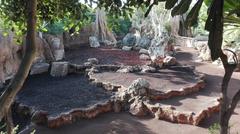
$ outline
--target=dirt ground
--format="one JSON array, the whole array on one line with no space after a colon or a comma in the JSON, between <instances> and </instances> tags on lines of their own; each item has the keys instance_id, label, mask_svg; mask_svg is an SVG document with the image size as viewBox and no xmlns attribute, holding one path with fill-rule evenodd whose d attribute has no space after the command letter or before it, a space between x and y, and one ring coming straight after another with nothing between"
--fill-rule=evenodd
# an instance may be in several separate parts
<instances>
[{"instance_id":1,"label":"dirt ground","mask_svg":"<svg viewBox=\"0 0 240 134\"><path fill-rule=\"evenodd\" d=\"M34 129L36 130L36 134L209 134L208 128L214 123L218 122L218 114L215 115L203 121L199 127L190 125L176 124L160 120L154 119L142 119L132 116L127 113L107 113L96 118L92 120L81 120L74 124L70 125L57 129L49 129L45 127L41 127L32 125L29 128L22 132L22 134L27 134ZM216 96L220 96L220 88L222 77L224 73L222 68L212 64L208 63L200 63L194 62L196 57L196 51L191 48L182 48L183 51L180 51L176 56L179 62L183 64L190 64L196 66L197 71L206 73L207 85L204 89L200 91L197 95ZM240 133L240 107L238 106L235 111L234 115L232 117L230 122L231 128L231 134L235 134ZM229 98L239 89L240 85L240 73L234 73L229 88ZM181 99L181 97L176 97L171 101L177 101ZM193 95L185 96L190 98L196 95L196 94L191 94ZM197 106L192 104L188 106L190 107Z\"/></svg>"},{"instance_id":2,"label":"dirt ground","mask_svg":"<svg viewBox=\"0 0 240 134\"><path fill-rule=\"evenodd\" d=\"M140 60L138 51L122 51L121 49L117 49L108 47L92 48L91 48L88 46L83 46L77 49L69 50L66 51L66 60L70 61L70 63L81 64L82 64L87 61L88 58L96 58L99 60L100 64L106 64L125 65L142 65L147 63L147 61Z\"/></svg>"}]
</instances>

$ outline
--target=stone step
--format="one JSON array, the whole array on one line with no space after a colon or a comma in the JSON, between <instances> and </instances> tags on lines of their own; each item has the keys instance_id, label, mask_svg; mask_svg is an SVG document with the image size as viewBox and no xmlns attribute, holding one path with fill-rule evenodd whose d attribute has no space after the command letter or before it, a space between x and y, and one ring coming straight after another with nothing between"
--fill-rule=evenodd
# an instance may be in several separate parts
<instances>
[{"instance_id":1,"label":"stone step","mask_svg":"<svg viewBox=\"0 0 240 134\"><path fill-rule=\"evenodd\" d=\"M195 125L199 125L200 122L204 119L209 117L213 114L218 112L220 108L220 98L216 96L217 97L212 97L204 95L200 93L194 93L196 94L189 95L182 97L178 97L170 99L165 100L157 101L146 102L145 104L150 111L154 114L156 118L176 123L188 124Z\"/></svg>"}]
</instances>

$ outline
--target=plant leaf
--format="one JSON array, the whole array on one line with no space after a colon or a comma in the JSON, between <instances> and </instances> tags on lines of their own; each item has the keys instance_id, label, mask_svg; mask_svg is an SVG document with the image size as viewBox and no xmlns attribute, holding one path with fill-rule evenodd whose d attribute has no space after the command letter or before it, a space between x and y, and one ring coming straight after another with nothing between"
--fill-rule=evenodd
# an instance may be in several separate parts
<instances>
[{"instance_id":1,"label":"plant leaf","mask_svg":"<svg viewBox=\"0 0 240 134\"><path fill-rule=\"evenodd\" d=\"M179 4L173 8L172 12L171 13L172 16L174 16L186 13L189 8L192 1L193 0L181 0Z\"/></svg>"},{"instance_id":2,"label":"plant leaf","mask_svg":"<svg viewBox=\"0 0 240 134\"><path fill-rule=\"evenodd\" d=\"M224 0L213 0L212 4L211 5L209 14L208 18L206 22L205 29L209 31L209 38L208 45L210 49L211 53L211 57L213 61L217 60L220 56L222 52L221 47L222 47L223 35L223 8Z\"/></svg>"},{"instance_id":3,"label":"plant leaf","mask_svg":"<svg viewBox=\"0 0 240 134\"><path fill-rule=\"evenodd\" d=\"M201 8L203 1L204 0L198 0L197 2L191 10L187 16L185 24L187 27L194 26L196 24L197 24L199 12Z\"/></svg>"},{"instance_id":4,"label":"plant leaf","mask_svg":"<svg viewBox=\"0 0 240 134\"><path fill-rule=\"evenodd\" d=\"M170 9L174 7L174 5L179 1L177 0L167 0L165 4L165 8L168 9Z\"/></svg>"}]
</instances>

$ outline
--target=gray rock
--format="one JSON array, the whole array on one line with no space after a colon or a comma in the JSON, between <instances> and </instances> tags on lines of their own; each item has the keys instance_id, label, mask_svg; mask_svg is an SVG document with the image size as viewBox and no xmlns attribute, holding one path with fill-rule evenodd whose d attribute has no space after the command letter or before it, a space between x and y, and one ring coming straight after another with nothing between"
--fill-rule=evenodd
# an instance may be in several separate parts
<instances>
[{"instance_id":1,"label":"gray rock","mask_svg":"<svg viewBox=\"0 0 240 134\"><path fill-rule=\"evenodd\" d=\"M144 60L151 60L151 59L148 55L144 54L141 54L139 58L139 59Z\"/></svg>"},{"instance_id":2,"label":"gray rock","mask_svg":"<svg viewBox=\"0 0 240 134\"><path fill-rule=\"evenodd\" d=\"M30 75L40 74L45 72L49 72L48 71L50 65L47 63L35 63L37 64L33 64L31 68Z\"/></svg>"},{"instance_id":3,"label":"gray rock","mask_svg":"<svg viewBox=\"0 0 240 134\"><path fill-rule=\"evenodd\" d=\"M140 39L137 44L137 46L141 47L142 48L148 48L150 46L151 42L152 41L148 38L144 36L141 38Z\"/></svg>"},{"instance_id":4,"label":"gray rock","mask_svg":"<svg viewBox=\"0 0 240 134\"><path fill-rule=\"evenodd\" d=\"M61 40L59 38L54 37L53 39L52 37L51 43L53 49L54 47L54 50L59 49L61 44Z\"/></svg>"},{"instance_id":5,"label":"gray rock","mask_svg":"<svg viewBox=\"0 0 240 134\"><path fill-rule=\"evenodd\" d=\"M84 66L91 66L94 65L90 62L86 62L85 61Z\"/></svg>"},{"instance_id":6,"label":"gray rock","mask_svg":"<svg viewBox=\"0 0 240 134\"><path fill-rule=\"evenodd\" d=\"M137 78L139 79L133 81L131 85L128 87L128 91L133 93L133 95L138 95L142 96L147 95L149 87L150 87L150 83L145 79L141 78Z\"/></svg>"},{"instance_id":7,"label":"gray rock","mask_svg":"<svg viewBox=\"0 0 240 134\"><path fill-rule=\"evenodd\" d=\"M62 60L64 58L65 54L65 53L64 49L60 49L58 50L54 50L53 54L55 58L56 61Z\"/></svg>"},{"instance_id":8,"label":"gray rock","mask_svg":"<svg viewBox=\"0 0 240 134\"><path fill-rule=\"evenodd\" d=\"M137 72L141 71L141 67L140 69L139 66L125 66L117 70L118 73L128 73Z\"/></svg>"},{"instance_id":9,"label":"gray rock","mask_svg":"<svg viewBox=\"0 0 240 134\"><path fill-rule=\"evenodd\" d=\"M122 42L124 46L134 46L136 43L137 38L136 37L133 33L129 33L123 38L123 42Z\"/></svg>"},{"instance_id":10,"label":"gray rock","mask_svg":"<svg viewBox=\"0 0 240 134\"><path fill-rule=\"evenodd\" d=\"M96 58L89 58L87 61L94 65L99 64L99 60Z\"/></svg>"},{"instance_id":11,"label":"gray rock","mask_svg":"<svg viewBox=\"0 0 240 134\"><path fill-rule=\"evenodd\" d=\"M90 48L91 47L95 48L100 47L100 44L98 40L95 36L93 36L89 37Z\"/></svg>"},{"instance_id":12,"label":"gray rock","mask_svg":"<svg viewBox=\"0 0 240 134\"><path fill-rule=\"evenodd\" d=\"M156 72L156 68L149 66L145 65L141 67L142 69L142 71L140 72L147 73L152 73Z\"/></svg>"},{"instance_id":13,"label":"gray rock","mask_svg":"<svg viewBox=\"0 0 240 134\"><path fill-rule=\"evenodd\" d=\"M68 62L53 62L52 65L50 74L52 75L50 76L57 77L62 77L67 75L68 73Z\"/></svg>"},{"instance_id":14,"label":"gray rock","mask_svg":"<svg viewBox=\"0 0 240 134\"><path fill-rule=\"evenodd\" d=\"M130 107L129 111L132 115L139 116L146 116L149 112L149 111L143 102L138 100L134 100L136 101L130 105Z\"/></svg>"},{"instance_id":15,"label":"gray rock","mask_svg":"<svg viewBox=\"0 0 240 134\"><path fill-rule=\"evenodd\" d=\"M142 49L144 48L140 49L139 54L144 54L148 55L149 54L147 49Z\"/></svg>"},{"instance_id":16,"label":"gray rock","mask_svg":"<svg viewBox=\"0 0 240 134\"><path fill-rule=\"evenodd\" d=\"M122 50L127 51L131 51L132 49L133 48L128 46L124 46L123 45Z\"/></svg>"}]
</instances>

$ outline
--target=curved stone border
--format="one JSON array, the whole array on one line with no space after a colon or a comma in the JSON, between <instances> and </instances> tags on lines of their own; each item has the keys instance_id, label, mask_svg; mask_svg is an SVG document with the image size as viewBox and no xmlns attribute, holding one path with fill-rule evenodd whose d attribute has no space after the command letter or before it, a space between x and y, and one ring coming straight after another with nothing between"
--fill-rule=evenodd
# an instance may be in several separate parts
<instances>
[{"instance_id":1,"label":"curved stone border","mask_svg":"<svg viewBox=\"0 0 240 134\"><path fill-rule=\"evenodd\" d=\"M209 107L207 107L201 111L200 111L197 113L192 112L178 111L175 107L171 106L164 105L158 104L161 106L151 105L153 104L144 103L149 110L151 114L155 116L156 118L168 121L175 123L187 124L192 125L199 125L200 121L201 121L207 117L209 117L213 114L220 111L220 102L217 98L215 104Z\"/></svg>"},{"instance_id":2,"label":"curved stone border","mask_svg":"<svg viewBox=\"0 0 240 134\"><path fill-rule=\"evenodd\" d=\"M162 92L154 89L150 89L149 96L151 99L156 100L161 100L166 99L177 96L183 96L199 91L199 90L204 88L206 84L205 83L204 79L204 75L195 71L191 70L194 74L198 80L199 81L194 84L193 84L190 86L182 88L178 90L169 90L166 92ZM92 73L88 73L89 80L91 81L98 86L110 91L117 91L126 89L129 87L125 87L122 85L114 84L110 82L104 82L100 80L99 80L95 77L94 76L95 73L93 71ZM104 71L109 71L106 69L104 69ZM185 66L184 69L186 69ZM111 71L114 69L110 70ZM115 72L117 71L112 71ZM116 67L115 69L117 69Z\"/></svg>"},{"instance_id":3,"label":"curved stone border","mask_svg":"<svg viewBox=\"0 0 240 134\"><path fill-rule=\"evenodd\" d=\"M63 113L58 116L54 117L48 117L47 124L48 127L51 128L57 128L64 125L71 124L77 120L80 119L90 119L94 118L100 114L112 111L112 102L110 101L106 101L108 102L96 104L88 108L84 108L82 109L80 108L71 110L70 112Z\"/></svg>"},{"instance_id":4,"label":"curved stone border","mask_svg":"<svg viewBox=\"0 0 240 134\"><path fill-rule=\"evenodd\" d=\"M177 90L168 90L167 92L163 92L165 93L152 89L150 89L150 94L149 94L151 99L156 100L161 100L171 98L177 96L183 96L196 92L205 87L206 84L205 83L203 80L201 80L195 84L192 85L192 86L181 88L183 89Z\"/></svg>"}]
</instances>

